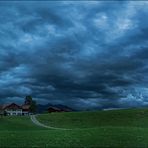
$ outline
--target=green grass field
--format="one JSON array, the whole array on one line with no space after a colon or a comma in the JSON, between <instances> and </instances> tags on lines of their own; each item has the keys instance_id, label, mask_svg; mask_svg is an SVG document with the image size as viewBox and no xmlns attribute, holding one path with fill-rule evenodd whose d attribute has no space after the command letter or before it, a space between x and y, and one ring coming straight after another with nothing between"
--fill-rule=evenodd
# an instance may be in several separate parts
<instances>
[{"instance_id":1,"label":"green grass field","mask_svg":"<svg viewBox=\"0 0 148 148\"><path fill-rule=\"evenodd\" d=\"M52 130L36 126L31 121L28 117L8 117L0 118L0 148L3 147L43 147L41 148L48 147L79 147L77 148L84 147L119 147L143 147L148 148L148 109L134 109L132 110L125 110L89 112L84 112L62 113L55 113L39 115L38 114L37 119L42 123L55 127L69 128L73 130Z\"/></svg>"},{"instance_id":2,"label":"green grass field","mask_svg":"<svg viewBox=\"0 0 148 148\"><path fill-rule=\"evenodd\" d=\"M130 110L113 110L107 111L89 112L80 112L62 113L56 113L46 114L38 116L38 120L47 125L58 127L69 128L94 128L107 126L120 127L143 127L148 127L148 109L132 109Z\"/></svg>"}]
</instances>

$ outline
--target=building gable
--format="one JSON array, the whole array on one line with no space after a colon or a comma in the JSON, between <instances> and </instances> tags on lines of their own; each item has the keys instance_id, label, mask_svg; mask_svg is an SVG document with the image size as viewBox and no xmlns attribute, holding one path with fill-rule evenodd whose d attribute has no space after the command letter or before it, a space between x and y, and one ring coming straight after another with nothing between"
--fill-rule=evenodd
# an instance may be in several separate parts
<instances>
[{"instance_id":1,"label":"building gable","mask_svg":"<svg viewBox=\"0 0 148 148\"><path fill-rule=\"evenodd\" d=\"M8 110L6 109L10 110L8 109L13 110L18 110L22 109L21 106L18 105L14 103L12 103L4 107L4 110Z\"/></svg>"}]
</instances>

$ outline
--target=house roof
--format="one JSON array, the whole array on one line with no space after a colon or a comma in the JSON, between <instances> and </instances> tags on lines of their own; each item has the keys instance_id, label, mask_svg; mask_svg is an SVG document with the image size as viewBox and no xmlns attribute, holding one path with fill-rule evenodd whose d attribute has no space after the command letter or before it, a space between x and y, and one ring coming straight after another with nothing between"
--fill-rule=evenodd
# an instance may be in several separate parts
<instances>
[{"instance_id":1,"label":"house roof","mask_svg":"<svg viewBox=\"0 0 148 148\"><path fill-rule=\"evenodd\" d=\"M26 109L24 110L29 109L30 109L30 105L28 105L24 104L23 106L22 104L22 109Z\"/></svg>"},{"instance_id":2,"label":"house roof","mask_svg":"<svg viewBox=\"0 0 148 148\"><path fill-rule=\"evenodd\" d=\"M68 108L64 107L66 108L62 107L64 108L60 107L62 108L54 106L49 106L48 109L49 111L51 109L59 111L69 112L73 110L71 109L67 107Z\"/></svg>"},{"instance_id":3,"label":"house roof","mask_svg":"<svg viewBox=\"0 0 148 148\"><path fill-rule=\"evenodd\" d=\"M2 110L9 109L7 108L12 109L18 109L29 110L30 109L30 105L27 105L25 104L21 106L16 104L17 103L10 103L12 104L8 104L0 105L0 112Z\"/></svg>"},{"instance_id":4,"label":"house roof","mask_svg":"<svg viewBox=\"0 0 148 148\"><path fill-rule=\"evenodd\" d=\"M5 109L9 108L10 109L22 109L21 106L18 105L14 103L12 103L8 105L3 105L3 107L1 108Z\"/></svg>"},{"instance_id":5,"label":"house roof","mask_svg":"<svg viewBox=\"0 0 148 148\"><path fill-rule=\"evenodd\" d=\"M11 104L2 104L4 105L0 105L0 110L2 110L7 106Z\"/></svg>"},{"instance_id":6,"label":"house roof","mask_svg":"<svg viewBox=\"0 0 148 148\"><path fill-rule=\"evenodd\" d=\"M49 107L48 110L52 109L55 110L60 111L62 110L56 107Z\"/></svg>"}]
</instances>

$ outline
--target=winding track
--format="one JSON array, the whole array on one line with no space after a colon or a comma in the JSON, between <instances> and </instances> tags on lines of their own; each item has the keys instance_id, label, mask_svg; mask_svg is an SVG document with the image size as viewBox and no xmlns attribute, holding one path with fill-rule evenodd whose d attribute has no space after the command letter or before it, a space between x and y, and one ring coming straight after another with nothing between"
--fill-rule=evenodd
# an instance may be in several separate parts
<instances>
[{"instance_id":1,"label":"winding track","mask_svg":"<svg viewBox=\"0 0 148 148\"><path fill-rule=\"evenodd\" d=\"M32 122L37 125L45 128L57 130L73 130L71 129L59 128L48 126L44 124L41 123L37 120L35 115L31 115L30 117Z\"/></svg>"}]
</instances>

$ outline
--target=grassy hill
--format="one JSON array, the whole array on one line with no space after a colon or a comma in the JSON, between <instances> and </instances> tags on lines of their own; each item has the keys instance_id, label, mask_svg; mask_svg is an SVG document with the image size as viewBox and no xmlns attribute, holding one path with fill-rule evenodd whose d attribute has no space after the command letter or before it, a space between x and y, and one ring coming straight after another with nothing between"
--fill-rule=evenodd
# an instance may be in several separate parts
<instances>
[{"instance_id":1,"label":"grassy hill","mask_svg":"<svg viewBox=\"0 0 148 148\"><path fill-rule=\"evenodd\" d=\"M32 130L45 129L43 128L39 128L39 127L34 125L31 121L29 116L7 116L5 117L0 117L0 132L5 131L28 131Z\"/></svg>"},{"instance_id":2,"label":"grassy hill","mask_svg":"<svg viewBox=\"0 0 148 148\"><path fill-rule=\"evenodd\" d=\"M119 147L134 147L140 148L138 147L143 147L148 148L148 109L135 109L133 110L125 110L89 112L84 112L62 113L43 114L37 116L37 119L44 124L56 127L72 128L72 130L52 130L44 128L39 127L35 125L30 121L29 117L4 117L2 120L0 117L0 147L43 147L41 148L47 147L51 148L52 147L60 147L58 148L65 147L70 148L75 147L79 148L83 147L87 148L91 147Z\"/></svg>"},{"instance_id":3,"label":"grassy hill","mask_svg":"<svg viewBox=\"0 0 148 148\"><path fill-rule=\"evenodd\" d=\"M40 115L37 117L39 121L47 125L58 127L69 128L91 128L109 126L118 127L116 126L123 127L121 126L126 127L148 127L148 109L132 109L128 110L113 110L107 111L89 112L78 112L60 113L55 113Z\"/></svg>"}]
</instances>

